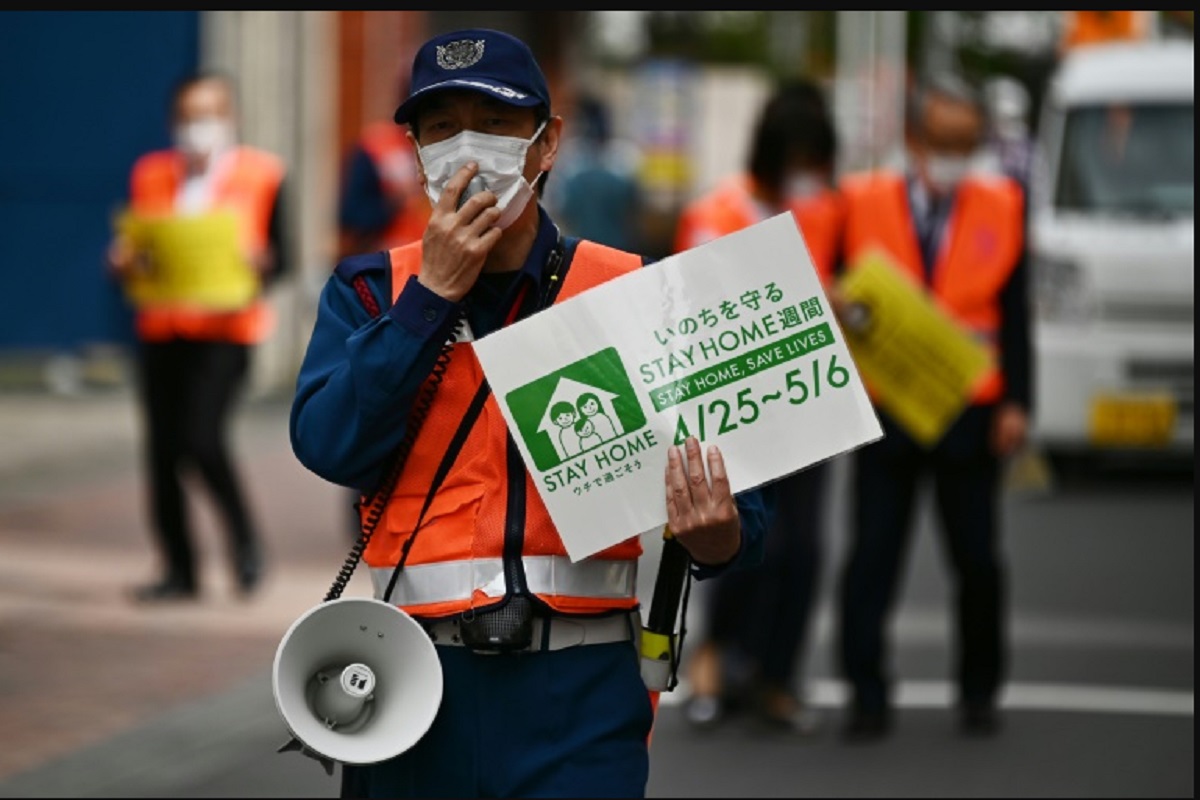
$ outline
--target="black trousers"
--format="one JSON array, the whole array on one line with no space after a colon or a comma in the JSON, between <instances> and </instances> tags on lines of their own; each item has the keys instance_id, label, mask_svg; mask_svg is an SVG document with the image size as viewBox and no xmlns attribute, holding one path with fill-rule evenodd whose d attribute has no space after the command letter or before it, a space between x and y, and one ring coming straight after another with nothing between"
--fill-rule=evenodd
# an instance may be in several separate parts
<instances>
[{"instance_id":1,"label":"black trousers","mask_svg":"<svg viewBox=\"0 0 1200 800\"><path fill-rule=\"evenodd\" d=\"M759 682L771 688L790 690L797 668L802 662L820 577L824 492L828 464L817 464L771 484L775 514L766 539L763 563L755 567L726 572L717 578L708 610L710 639L719 644L733 644L743 652L757 669Z\"/></svg>"},{"instance_id":2,"label":"black trousers","mask_svg":"<svg viewBox=\"0 0 1200 800\"><path fill-rule=\"evenodd\" d=\"M952 571L956 621L957 682L960 702L993 702L1004 675L1007 661L1005 625L1006 577L1000 553L998 520L999 460L991 453L988 438L993 406L970 406L932 450L923 449L881 411L885 438L855 452L852 492L853 528L851 547L841 580L839 647L840 667L853 692L853 702L864 711L884 711L891 700L885 632L899 588L911 532L914 501L924 480L932 480L941 533Z\"/></svg>"},{"instance_id":3,"label":"black trousers","mask_svg":"<svg viewBox=\"0 0 1200 800\"><path fill-rule=\"evenodd\" d=\"M149 490L151 517L167 576L194 586L196 582L196 561L181 477L186 469L195 469L210 491L226 530L232 558L258 545L258 539L228 446L228 423L234 400L244 383L249 368L250 347L232 342L180 340L140 343L140 387L145 439L145 475Z\"/></svg>"}]
</instances>

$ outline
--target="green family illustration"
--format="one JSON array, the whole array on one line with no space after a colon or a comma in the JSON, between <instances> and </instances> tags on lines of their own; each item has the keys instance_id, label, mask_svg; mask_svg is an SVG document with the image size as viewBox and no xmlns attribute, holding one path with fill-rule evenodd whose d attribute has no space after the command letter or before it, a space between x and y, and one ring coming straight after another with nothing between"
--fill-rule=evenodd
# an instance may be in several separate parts
<instances>
[{"instance_id":1,"label":"green family illustration","mask_svg":"<svg viewBox=\"0 0 1200 800\"><path fill-rule=\"evenodd\" d=\"M548 411L539 428L549 434L559 459L563 460L580 454L624 434L624 426L612 407L612 401L619 395L566 378L562 378L548 404Z\"/></svg>"}]
</instances>

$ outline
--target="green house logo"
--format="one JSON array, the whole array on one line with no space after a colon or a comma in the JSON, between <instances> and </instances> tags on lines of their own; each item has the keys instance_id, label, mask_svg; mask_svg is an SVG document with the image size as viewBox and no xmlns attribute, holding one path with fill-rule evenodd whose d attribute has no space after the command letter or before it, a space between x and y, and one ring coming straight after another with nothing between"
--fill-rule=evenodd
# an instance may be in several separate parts
<instances>
[{"instance_id":1,"label":"green house logo","mask_svg":"<svg viewBox=\"0 0 1200 800\"><path fill-rule=\"evenodd\" d=\"M538 470L546 471L568 460L645 426L646 420L624 366L615 348L607 348L510 392L505 398L510 412Z\"/></svg>"}]
</instances>

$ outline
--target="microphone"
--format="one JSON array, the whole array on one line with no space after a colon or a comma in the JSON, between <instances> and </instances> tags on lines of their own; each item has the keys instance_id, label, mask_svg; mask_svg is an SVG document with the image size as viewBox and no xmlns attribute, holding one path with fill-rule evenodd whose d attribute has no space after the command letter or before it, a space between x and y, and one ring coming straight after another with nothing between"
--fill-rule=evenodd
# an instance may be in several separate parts
<instances>
[{"instance_id":1,"label":"microphone","mask_svg":"<svg viewBox=\"0 0 1200 800\"><path fill-rule=\"evenodd\" d=\"M318 683L313 704L315 714L331 729L341 726L347 726L355 722L373 696L376 681L374 672L363 663L353 663L340 670L324 670L316 674L315 679Z\"/></svg>"}]
</instances>

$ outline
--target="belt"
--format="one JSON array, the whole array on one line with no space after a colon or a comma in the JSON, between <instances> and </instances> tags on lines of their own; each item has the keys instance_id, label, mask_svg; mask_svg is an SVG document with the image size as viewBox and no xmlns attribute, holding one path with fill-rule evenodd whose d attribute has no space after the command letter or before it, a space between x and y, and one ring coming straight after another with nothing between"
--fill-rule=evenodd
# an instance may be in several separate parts
<instances>
[{"instance_id":1,"label":"belt","mask_svg":"<svg viewBox=\"0 0 1200 800\"><path fill-rule=\"evenodd\" d=\"M570 616L534 617L532 621L532 644L527 648L510 652L522 653L559 650L575 646L634 641L635 631L640 629L641 623L640 612L634 611L600 617L574 617ZM459 631L459 617L450 617L421 621L435 645L464 646ZM474 652L491 655L492 651L478 650Z\"/></svg>"}]
</instances>

